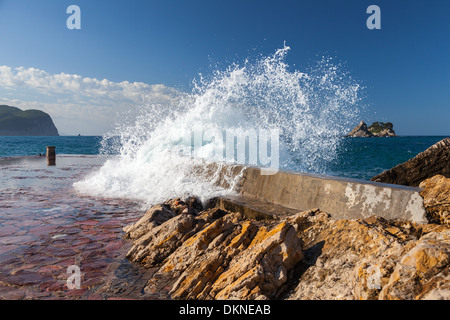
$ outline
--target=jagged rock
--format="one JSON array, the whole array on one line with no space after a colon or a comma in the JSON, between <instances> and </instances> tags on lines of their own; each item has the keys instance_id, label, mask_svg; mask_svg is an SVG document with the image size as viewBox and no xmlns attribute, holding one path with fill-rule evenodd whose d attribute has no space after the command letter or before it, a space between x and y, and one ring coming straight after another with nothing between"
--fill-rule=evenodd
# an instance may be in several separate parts
<instances>
[{"instance_id":1,"label":"jagged rock","mask_svg":"<svg viewBox=\"0 0 450 320\"><path fill-rule=\"evenodd\" d=\"M184 201L180 198L168 200L165 203L156 205L149 209L141 219L134 224L127 226L123 229L127 238L133 239L137 239L148 233L155 227L180 214L191 214L195 215L203 209L203 205L199 199L195 197L189 197Z\"/></svg>"},{"instance_id":2,"label":"jagged rock","mask_svg":"<svg viewBox=\"0 0 450 320\"><path fill-rule=\"evenodd\" d=\"M275 297L279 289L283 287L288 278L288 271L303 257L300 240L296 233L295 227L287 221L284 221L269 231L263 227L259 229L252 241L247 248L239 253L230 263L228 267L211 286L210 295L216 299L266 299Z\"/></svg>"},{"instance_id":3,"label":"jagged rock","mask_svg":"<svg viewBox=\"0 0 450 320\"><path fill-rule=\"evenodd\" d=\"M184 213L196 214L201 211L203 210L203 206L201 202L197 197L192 197L192 196L184 200L183 200L179 198L169 200L164 203L164 205L168 206L169 208L177 214Z\"/></svg>"},{"instance_id":4,"label":"jagged rock","mask_svg":"<svg viewBox=\"0 0 450 320\"><path fill-rule=\"evenodd\" d=\"M346 136L351 137L373 137L373 135L368 129L367 124L363 121L362 121Z\"/></svg>"},{"instance_id":5,"label":"jagged rock","mask_svg":"<svg viewBox=\"0 0 450 320\"><path fill-rule=\"evenodd\" d=\"M407 252L396 266L387 283L380 293L379 299L398 300L429 299L450 299L450 229L439 232L431 232L422 237L415 245L412 249Z\"/></svg>"},{"instance_id":6,"label":"jagged rock","mask_svg":"<svg viewBox=\"0 0 450 320\"><path fill-rule=\"evenodd\" d=\"M393 124L389 122L385 123L381 122L375 122L370 126L368 127L368 131L369 131L376 137L397 137L393 128Z\"/></svg>"},{"instance_id":7,"label":"jagged rock","mask_svg":"<svg viewBox=\"0 0 450 320\"><path fill-rule=\"evenodd\" d=\"M450 179L450 137L440 141L413 158L403 163L372 178L371 181L388 183L411 186L418 186L424 180L439 174L444 176Z\"/></svg>"},{"instance_id":8,"label":"jagged rock","mask_svg":"<svg viewBox=\"0 0 450 320\"><path fill-rule=\"evenodd\" d=\"M248 224L243 226L238 222L242 222L242 215L238 214L228 214L211 223L202 230L182 244L160 269L161 272L174 276L178 279L174 284L171 290L172 296L176 298L186 298L195 299L200 295L204 298L208 296L211 285L224 270L229 262L239 251L238 247L242 244L243 234L247 234L248 228Z\"/></svg>"},{"instance_id":9,"label":"jagged rock","mask_svg":"<svg viewBox=\"0 0 450 320\"><path fill-rule=\"evenodd\" d=\"M420 195L424 198L424 205L430 221L435 222L441 224L450 224L450 178L447 178L441 175L437 175L433 177L428 179L427 179L420 183L419 187L424 188Z\"/></svg>"},{"instance_id":10,"label":"jagged rock","mask_svg":"<svg viewBox=\"0 0 450 320\"><path fill-rule=\"evenodd\" d=\"M301 245L294 226L285 220L270 230L264 226L260 226L254 221L246 219L240 213L229 213L220 209L210 209L196 217L189 215L179 215L151 229L148 233L137 239L127 255L130 260L143 263L149 268L163 262L149 284L151 288L157 279L166 278L176 279L170 291L173 298L192 299L263 299L272 298L287 280L287 273L302 257Z\"/></svg>"},{"instance_id":11,"label":"jagged rock","mask_svg":"<svg viewBox=\"0 0 450 320\"><path fill-rule=\"evenodd\" d=\"M388 280L383 279L388 274L395 264L395 258L401 256L403 247L401 242L408 237L401 229L390 225L384 219L374 217L364 220L332 220L329 215L316 211L305 213L304 227L299 233L302 240L305 252L305 264L297 286L288 297L289 299L350 300L355 298L372 299L377 297L378 293L377 287ZM365 271L372 272L375 265L381 270L381 277L368 282Z\"/></svg>"},{"instance_id":12,"label":"jagged rock","mask_svg":"<svg viewBox=\"0 0 450 320\"><path fill-rule=\"evenodd\" d=\"M153 228L160 225L166 221L172 218L177 214L165 205L159 204L149 209L145 214L139 221L134 224L125 227L124 229L127 238L133 239L137 239L148 233Z\"/></svg>"},{"instance_id":13,"label":"jagged rock","mask_svg":"<svg viewBox=\"0 0 450 320\"><path fill-rule=\"evenodd\" d=\"M150 231L142 236L137 238L133 246L127 254L127 258L133 261L140 262L149 267L153 266L162 261L174 251L175 251L179 244L188 237L195 228L196 222L194 216L182 214L175 217L158 226L149 229Z\"/></svg>"},{"instance_id":14,"label":"jagged rock","mask_svg":"<svg viewBox=\"0 0 450 320\"><path fill-rule=\"evenodd\" d=\"M373 135L377 137L396 137L395 131L393 129L387 128L380 131L381 132L374 133L372 132Z\"/></svg>"},{"instance_id":15,"label":"jagged rock","mask_svg":"<svg viewBox=\"0 0 450 320\"><path fill-rule=\"evenodd\" d=\"M310 214L303 223L305 227L299 234L303 242L305 253L305 264L297 286L289 295L288 299L324 299L328 300L343 299L423 299L433 297L450 299L448 276L449 260L450 229L444 226L432 225L420 225L407 221L389 221L375 216L364 220L334 220L321 212ZM403 273L403 264L413 260L417 262L417 267L420 272L409 270L407 274Z\"/></svg>"},{"instance_id":16,"label":"jagged rock","mask_svg":"<svg viewBox=\"0 0 450 320\"><path fill-rule=\"evenodd\" d=\"M366 219L350 220L335 220L328 214L317 209L295 214L283 220L257 221L246 218L243 214L212 208L194 215L180 213L158 225L147 219L135 224L135 228L148 231L135 239L127 258L155 270L144 288L147 293L170 293L171 298L180 299L450 299L449 271L450 253L450 229L447 225L423 224L400 220L390 221L374 216ZM169 208L178 206L177 201L165 202ZM151 225L147 229L142 224Z\"/></svg>"}]
</instances>

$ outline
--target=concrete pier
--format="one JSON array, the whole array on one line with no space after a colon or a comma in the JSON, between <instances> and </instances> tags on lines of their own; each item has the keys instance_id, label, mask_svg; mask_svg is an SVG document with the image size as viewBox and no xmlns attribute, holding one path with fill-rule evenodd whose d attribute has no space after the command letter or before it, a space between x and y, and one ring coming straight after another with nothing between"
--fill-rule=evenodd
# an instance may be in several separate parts
<instances>
[{"instance_id":1,"label":"concrete pier","mask_svg":"<svg viewBox=\"0 0 450 320\"><path fill-rule=\"evenodd\" d=\"M240 204L245 207L247 202L261 214L271 214L270 206L276 205L275 211L284 211L289 214L292 210L303 211L318 208L331 214L334 219L353 219L366 218L374 215L389 219L404 219L419 223L426 223L427 221L420 188L394 185L361 180L280 170L272 175L261 175L261 168L226 165L222 165L220 177L216 183L225 187L229 186L230 176L234 176L238 180L235 189L241 195L222 200L222 207L230 207L230 203ZM218 164L209 164L210 171ZM262 209L264 202L267 206L267 210ZM257 206L254 201L260 202Z\"/></svg>"}]
</instances>

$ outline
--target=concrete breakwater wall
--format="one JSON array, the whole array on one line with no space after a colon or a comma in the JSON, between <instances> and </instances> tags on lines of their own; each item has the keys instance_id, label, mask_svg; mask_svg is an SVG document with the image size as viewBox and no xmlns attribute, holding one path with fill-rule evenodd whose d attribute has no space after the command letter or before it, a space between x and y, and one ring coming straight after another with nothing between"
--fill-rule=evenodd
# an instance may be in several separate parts
<instances>
[{"instance_id":1,"label":"concrete breakwater wall","mask_svg":"<svg viewBox=\"0 0 450 320\"><path fill-rule=\"evenodd\" d=\"M229 187L232 180L235 184L234 188L240 195L234 200L246 202L256 201L268 204L273 204L279 207L304 211L316 208L329 213L336 219L353 219L366 218L374 215L388 219L404 219L419 223L426 223L427 219L420 188L394 185L361 180L280 170L271 175L261 174L261 168L221 164L217 173L218 164L210 163L202 170L204 174L216 173L215 181L219 186Z\"/></svg>"}]
</instances>

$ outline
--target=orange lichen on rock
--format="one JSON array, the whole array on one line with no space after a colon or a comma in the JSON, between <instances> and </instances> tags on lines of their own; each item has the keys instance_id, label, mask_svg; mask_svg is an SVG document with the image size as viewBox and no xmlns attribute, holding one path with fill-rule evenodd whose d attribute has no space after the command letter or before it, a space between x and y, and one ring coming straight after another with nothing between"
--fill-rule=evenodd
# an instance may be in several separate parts
<instances>
[{"instance_id":1,"label":"orange lichen on rock","mask_svg":"<svg viewBox=\"0 0 450 320\"><path fill-rule=\"evenodd\" d=\"M167 202L178 211L172 214L159 206L136 224L125 230L135 235L139 234L128 254L129 259L157 269L147 282L146 290L151 293L163 288L174 299L399 299L450 299L449 274L450 250L450 230L447 225L421 224L400 220L388 220L374 216L366 219L344 220L335 220L329 214L316 209L292 215L283 220L265 222L248 219L244 215L215 208L189 214L189 210L181 210L176 202ZM151 215L158 213L163 221L156 226Z\"/></svg>"},{"instance_id":2,"label":"orange lichen on rock","mask_svg":"<svg viewBox=\"0 0 450 320\"><path fill-rule=\"evenodd\" d=\"M420 187L423 188L421 195L424 199L424 205L427 212L431 220L441 224L450 225L450 178L447 178L441 175L437 175L425 180L420 183Z\"/></svg>"}]
</instances>

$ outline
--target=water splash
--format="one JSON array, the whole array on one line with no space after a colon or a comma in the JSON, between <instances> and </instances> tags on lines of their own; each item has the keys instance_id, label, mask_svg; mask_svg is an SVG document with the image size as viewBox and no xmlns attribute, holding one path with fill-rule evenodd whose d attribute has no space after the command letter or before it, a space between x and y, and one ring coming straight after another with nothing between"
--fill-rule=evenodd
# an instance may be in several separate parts
<instances>
[{"instance_id":1,"label":"water splash","mask_svg":"<svg viewBox=\"0 0 450 320\"><path fill-rule=\"evenodd\" d=\"M320 173L327 173L330 162L335 158L341 139L358 117L358 106L361 88L332 58L323 58L307 72L291 71L284 59L291 48L284 46L272 55L261 58L254 62L245 61L242 65L234 64L222 71L217 70L209 77L201 76L193 82L194 87L191 94L182 94L177 102L169 107L150 103L140 108L140 112L132 121L124 122L114 131L103 138L102 149L104 153L117 153L118 157L109 161L96 173L74 185L80 192L98 196L134 198L153 204L170 198L194 195L200 196L203 200L220 194L233 193L232 186L225 190L213 185L214 174L208 180L195 174L194 167L201 164L201 159L216 160L220 150L225 150L224 141L216 136L210 139L202 139L200 144L193 143L192 132L231 132L237 136L249 136L251 132L278 129L280 134L279 149L279 165L281 169ZM236 160L226 158L226 153L223 160L230 161Z\"/></svg>"}]
</instances>

